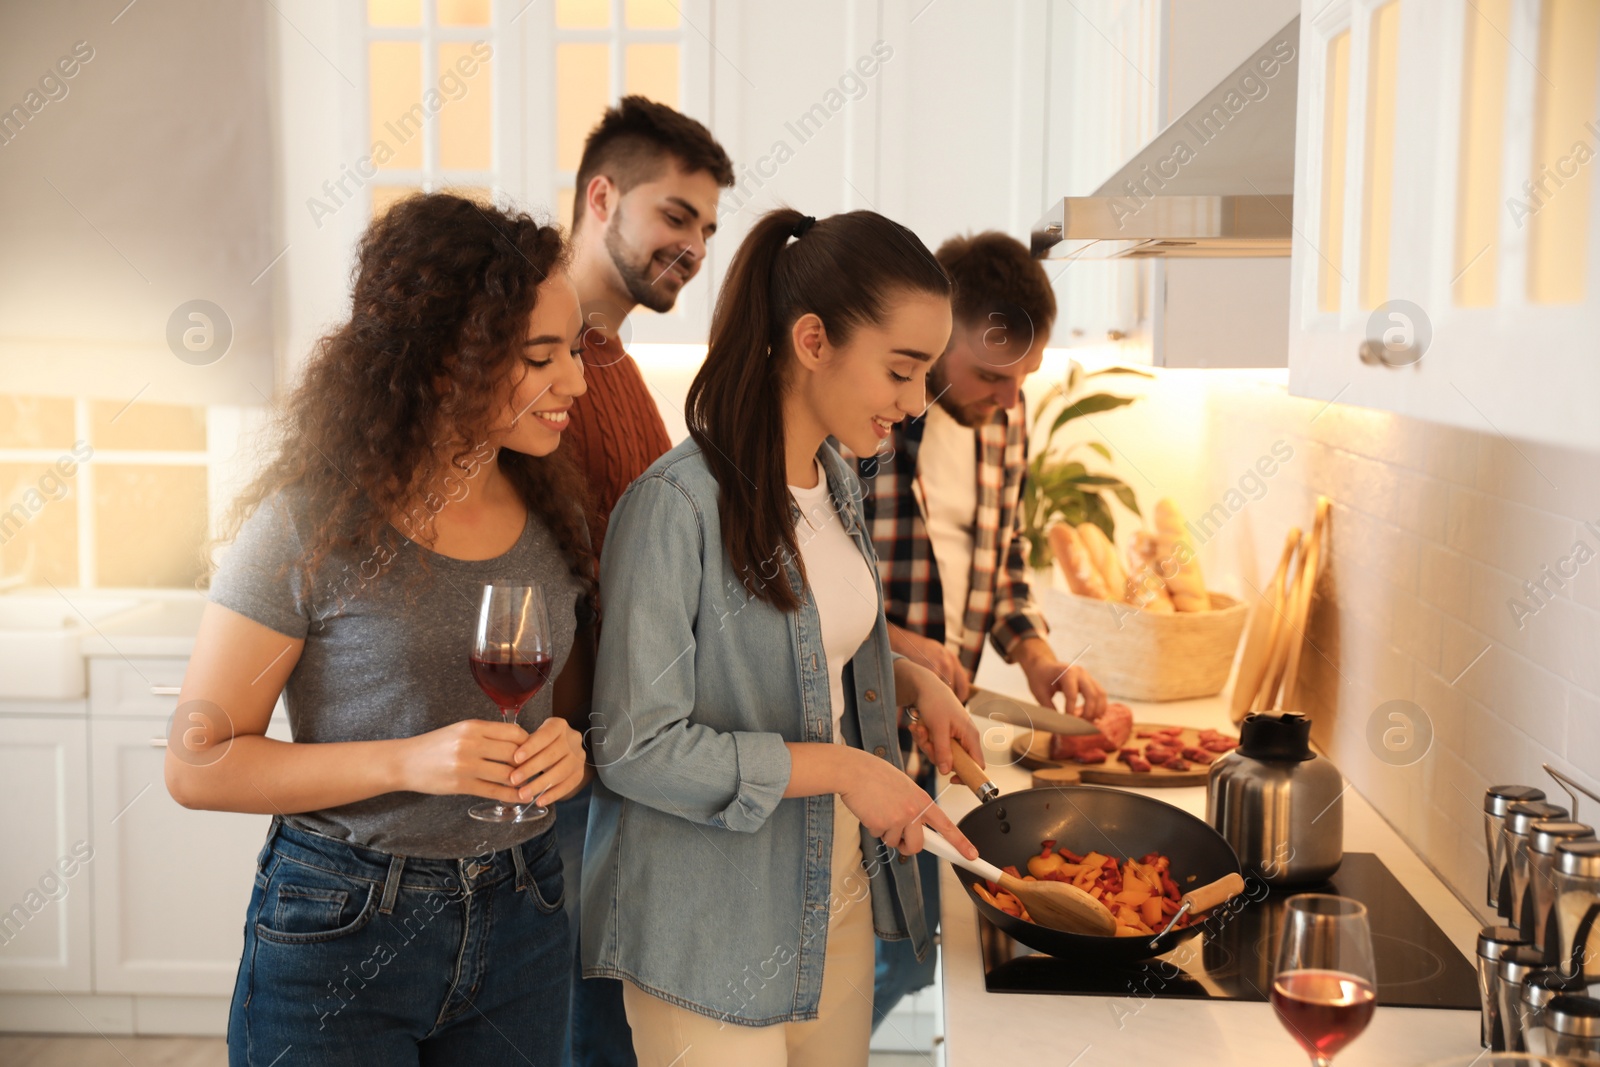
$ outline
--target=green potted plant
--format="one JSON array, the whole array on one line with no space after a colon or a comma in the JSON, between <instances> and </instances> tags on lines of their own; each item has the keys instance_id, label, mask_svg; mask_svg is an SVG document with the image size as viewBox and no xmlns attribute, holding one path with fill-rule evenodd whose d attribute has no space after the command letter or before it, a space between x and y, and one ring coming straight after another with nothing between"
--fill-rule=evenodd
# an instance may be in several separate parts
<instances>
[{"instance_id":1,"label":"green potted plant","mask_svg":"<svg viewBox=\"0 0 1600 1067\"><path fill-rule=\"evenodd\" d=\"M1099 440L1077 441L1063 448L1056 447L1056 436L1070 421L1130 405L1136 398L1099 392L1075 398L1082 384L1092 378L1116 374L1154 377L1135 368L1113 367L1087 373L1074 361L1065 380L1050 388L1031 417L1030 440L1036 447L1028 466L1026 484L1021 502L1022 532L1029 542L1029 566L1035 570L1048 570L1054 558L1045 531L1059 520L1075 525L1093 522L1114 542L1115 519L1105 494L1109 493L1134 514L1141 514L1133 490L1116 476L1092 471L1075 455L1083 447L1110 461L1111 450ZM1040 423L1048 414L1053 418L1041 444L1038 440Z\"/></svg>"}]
</instances>

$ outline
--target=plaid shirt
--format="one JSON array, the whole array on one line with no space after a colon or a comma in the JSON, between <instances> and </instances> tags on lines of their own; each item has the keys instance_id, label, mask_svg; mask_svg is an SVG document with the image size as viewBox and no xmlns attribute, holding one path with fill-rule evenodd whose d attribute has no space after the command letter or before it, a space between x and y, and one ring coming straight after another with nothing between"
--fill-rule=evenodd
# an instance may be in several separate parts
<instances>
[{"instance_id":1,"label":"plaid shirt","mask_svg":"<svg viewBox=\"0 0 1600 1067\"><path fill-rule=\"evenodd\" d=\"M976 670L986 634L1009 663L1018 644L1029 637L1042 637L1049 629L1032 599L1026 579L1027 544L1019 534L1019 505L1026 471L1028 442L1022 402L1012 411L999 411L976 430L978 480L972 568L959 658L969 673ZM867 491L864 498L869 527L877 551L888 620L909 631L943 643L945 639L944 597L926 521L917 469L919 447L926 424L926 415L902 420L891 432L889 451L856 462ZM936 491L938 472L929 472L928 483Z\"/></svg>"}]
</instances>

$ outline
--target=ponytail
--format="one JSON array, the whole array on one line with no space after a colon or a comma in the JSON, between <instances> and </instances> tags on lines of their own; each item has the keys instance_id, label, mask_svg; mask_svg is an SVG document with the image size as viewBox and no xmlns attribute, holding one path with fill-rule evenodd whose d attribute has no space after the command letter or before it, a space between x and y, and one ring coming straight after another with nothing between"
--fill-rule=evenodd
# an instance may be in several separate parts
<instances>
[{"instance_id":1,"label":"ponytail","mask_svg":"<svg viewBox=\"0 0 1600 1067\"><path fill-rule=\"evenodd\" d=\"M817 220L785 207L763 215L742 242L730 264L715 304L707 355L688 392L685 415L689 430L718 482L723 547L749 593L786 613L800 608L800 589L790 584L783 564L793 561L804 580L787 483L782 404L790 352L790 327L803 313L817 313L834 344L845 344L859 325L881 322L889 294L908 291L950 296L951 282L932 254L910 230L874 212L856 211Z\"/></svg>"}]
</instances>

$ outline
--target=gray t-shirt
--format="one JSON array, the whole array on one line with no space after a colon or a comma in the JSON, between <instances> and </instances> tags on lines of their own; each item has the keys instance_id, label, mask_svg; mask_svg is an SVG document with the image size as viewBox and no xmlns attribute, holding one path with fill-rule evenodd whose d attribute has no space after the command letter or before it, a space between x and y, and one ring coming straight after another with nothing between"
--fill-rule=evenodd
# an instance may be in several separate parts
<instances>
[{"instance_id":1,"label":"gray t-shirt","mask_svg":"<svg viewBox=\"0 0 1600 1067\"><path fill-rule=\"evenodd\" d=\"M494 578L532 579L544 587L556 655L551 678L558 677L574 641L582 587L546 525L531 513L519 540L507 553L489 560L465 561L442 556L404 540L396 551L335 552L323 564L308 595L297 564L305 555L305 535L312 527L294 492L269 497L245 523L213 579L209 599L306 645L283 693L296 744L391 739L416 736L467 718L500 719L498 710L473 679L468 660L483 585ZM285 816L290 825L354 844L396 854L427 858L466 858L526 841L549 828L554 815L534 822L502 824L473 820L466 812L480 797L393 792L339 807ZM552 714L552 683L523 707L518 722L530 732Z\"/></svg>"}]
</instances>

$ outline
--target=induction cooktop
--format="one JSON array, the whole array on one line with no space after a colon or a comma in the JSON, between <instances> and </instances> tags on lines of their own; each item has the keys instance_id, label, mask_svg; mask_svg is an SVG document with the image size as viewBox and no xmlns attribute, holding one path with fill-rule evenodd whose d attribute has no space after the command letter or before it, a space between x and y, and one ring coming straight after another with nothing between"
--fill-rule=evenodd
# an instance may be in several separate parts
<instances>
[{"instance_id":1,"label":"induction cooktop","mask_svg":"<svg viewBox=\"0 0 1600 1067\"><path fill-rule=\"evenodd\" d=\"M1372 929L1379 1006L1480 1010L1475 968L1373 853L1346 853L1339 870L1324 884L1274 890L1254 881L1246 892L1251 900L1230 917L1219 915L1204 925L1201 932L1160 957L1125 967L1090 966L1041 954L1013 940L980 914L978 928L986 988L991 993L1087 995L1131 998L1130 1006L1147 997L1266 1001L1283 921L1284 901L1296 892L1332 892L1366 904Z\"/></svg>"}]
</instances>

